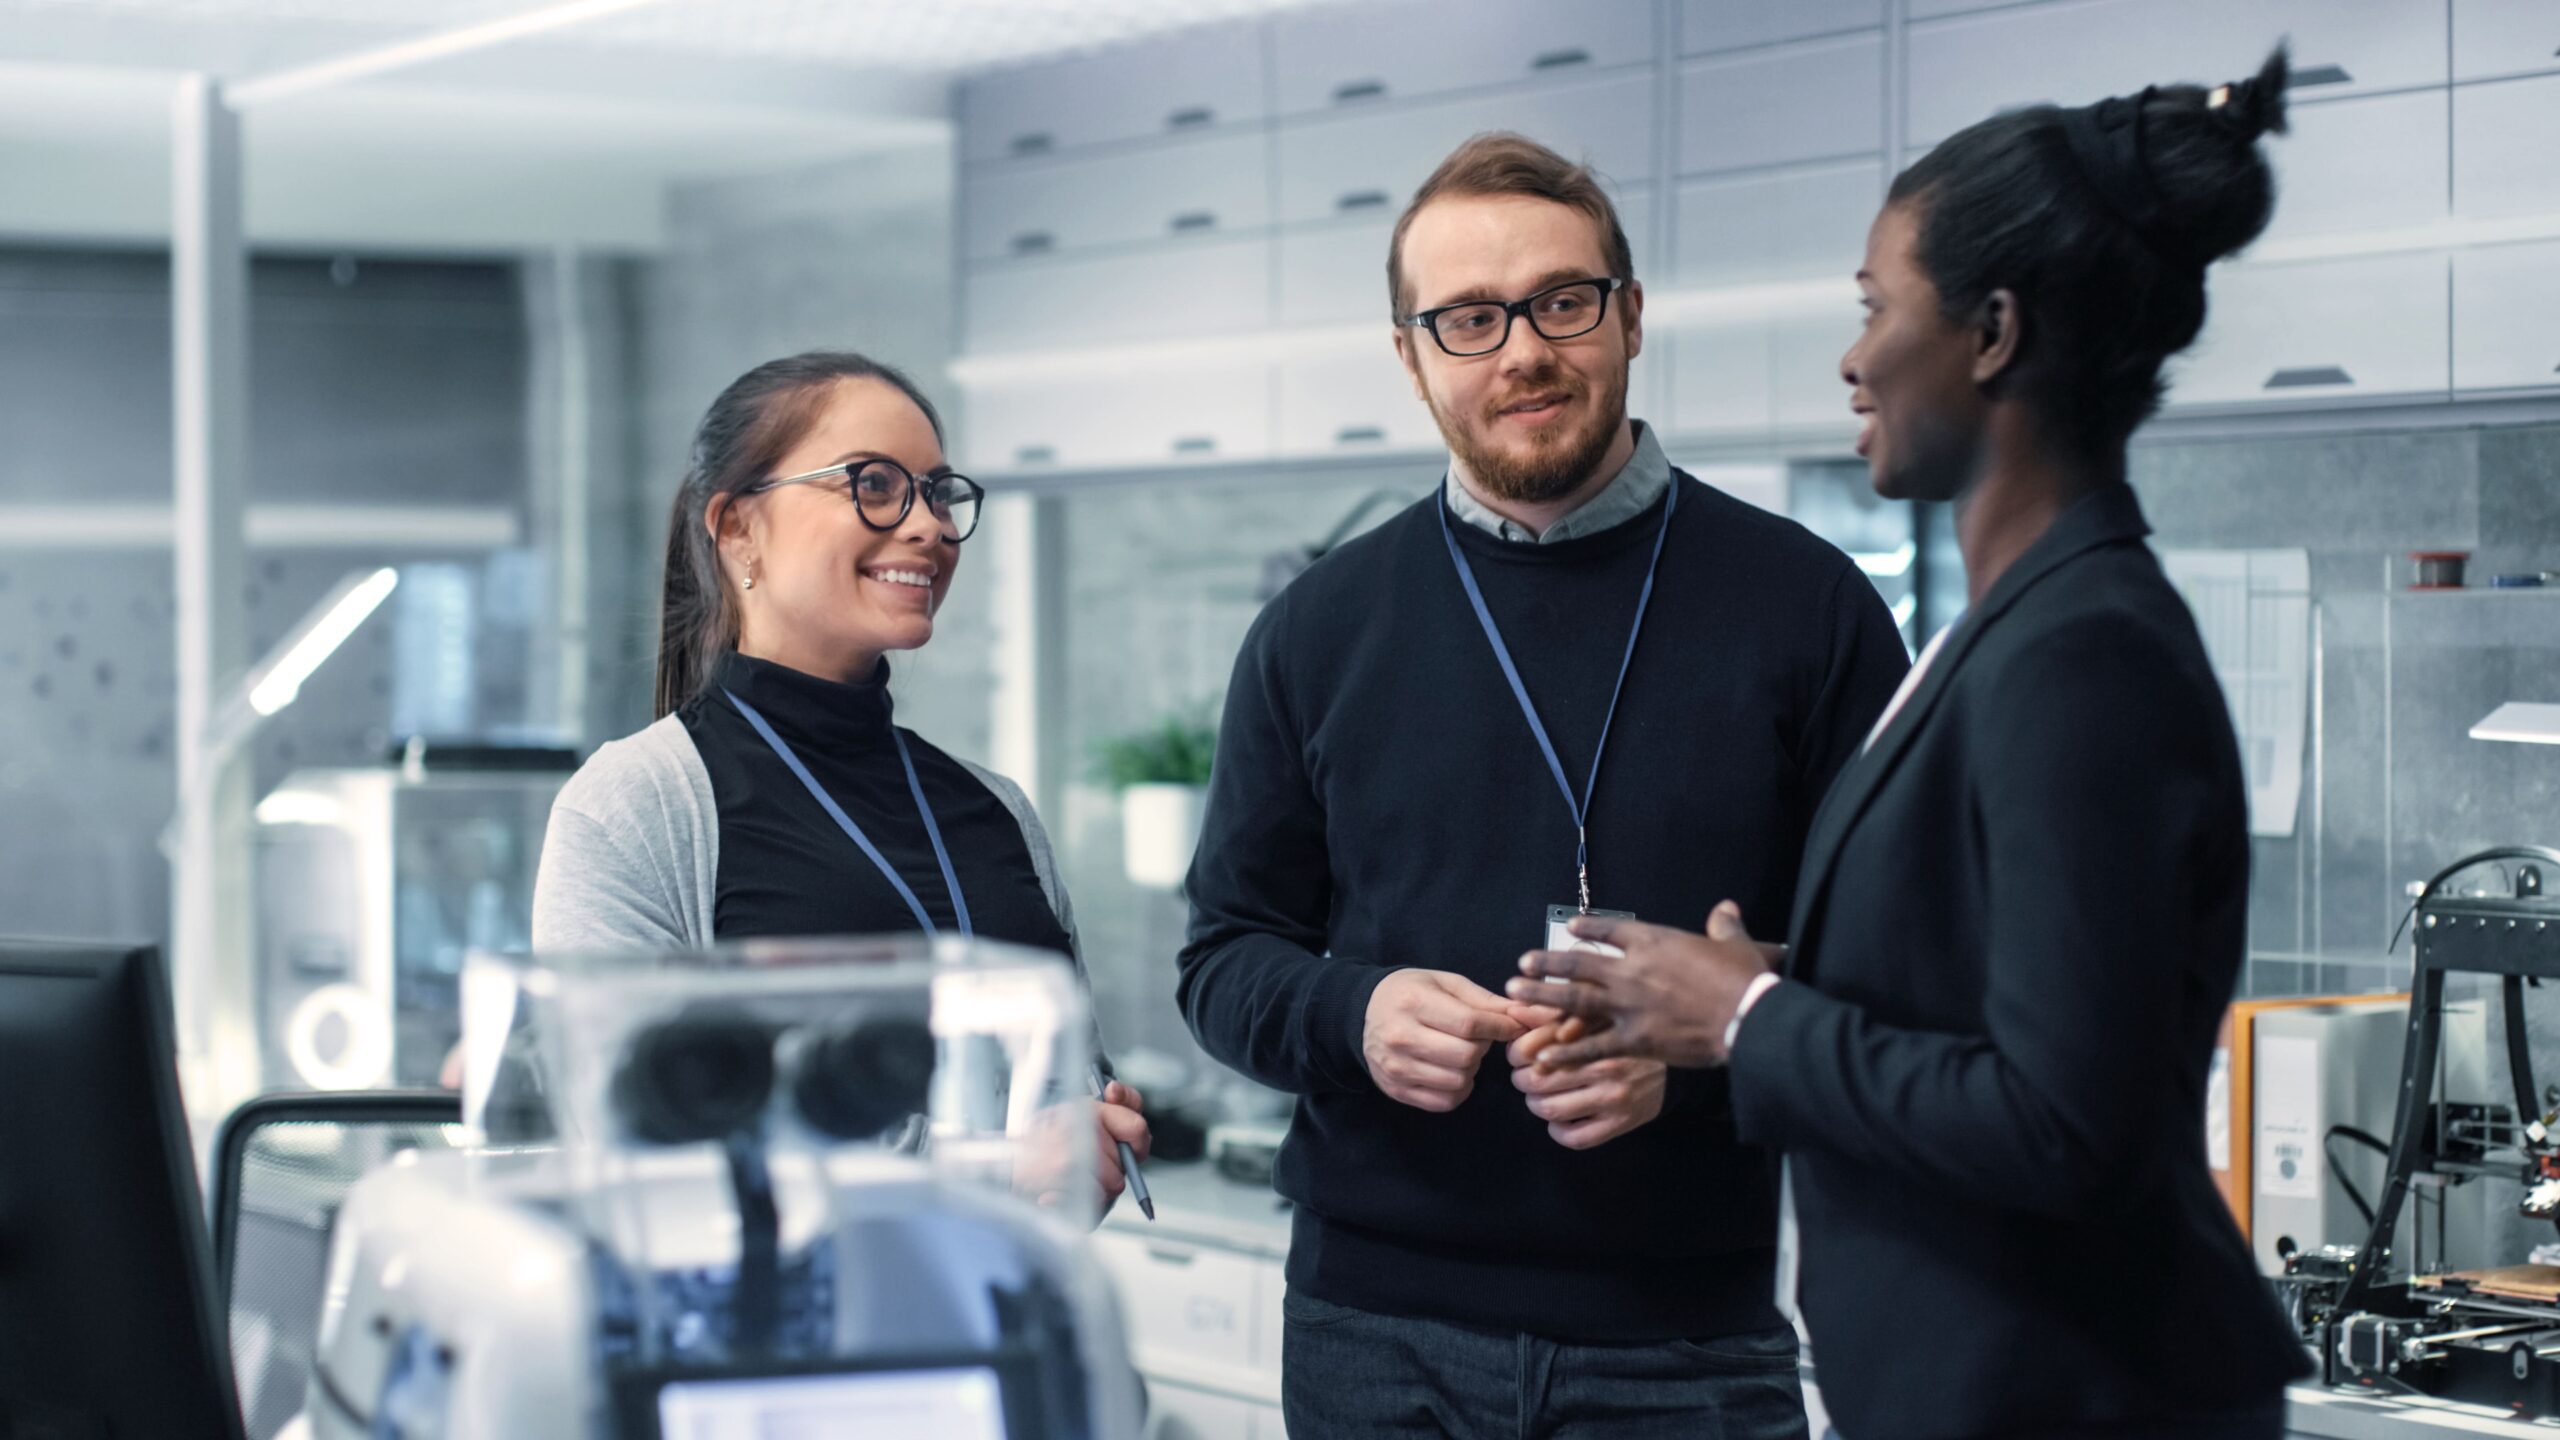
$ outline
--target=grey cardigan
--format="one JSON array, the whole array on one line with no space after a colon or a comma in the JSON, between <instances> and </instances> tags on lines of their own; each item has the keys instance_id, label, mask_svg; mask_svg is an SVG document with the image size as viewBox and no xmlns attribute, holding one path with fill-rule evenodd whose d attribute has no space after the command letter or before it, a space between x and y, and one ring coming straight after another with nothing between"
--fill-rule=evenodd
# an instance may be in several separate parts
<instances>
[{"instance_id":1,"label":"grey cardigan","mask_svg":"<svg viewBox=\"0 0 2560 1440\"><path fill-rule=\"evenodd\" d=\"M711 945L720 833L709 774L683 722L670 714L634 735L602 746L569 780L553 803L534 892L531 939L534 950L694 949ZM963 762L1013 814L1022 830L1041 888L1065 929L1080 978L1083 968L1074 917L1046 832L1019 786L992 771Z\"/></svg>"}]
</instances>

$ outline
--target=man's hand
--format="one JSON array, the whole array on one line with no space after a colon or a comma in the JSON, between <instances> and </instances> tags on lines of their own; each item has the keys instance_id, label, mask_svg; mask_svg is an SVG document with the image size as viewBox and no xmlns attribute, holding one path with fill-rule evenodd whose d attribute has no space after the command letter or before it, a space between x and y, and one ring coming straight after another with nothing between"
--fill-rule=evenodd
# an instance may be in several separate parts
<instances>
[{"instance_id":1,"label":"man's hand","mask_svg":"<svg viewBox=\"0 0 2560 1440\"><path fill-rule=\"evenodd\" d=\"M1619 947L1622 956L1586 950L1529 952L1520 962L1525 978L1511 981L1507 990L1520 1003L1542 1005L1585 1022L1593 1032L1580 1039L1546 1046L1535 1059L1541 1069L1569 1068L1617 1057L1637 1057L1685 1066L1720 1065L1726 1058L1722 1037L1752 979L1775 968L1772 948L1751 941L1735 903L1726 901L1710 917L1705 935L1629 920L1587 916L1574 919L1570 928L1577 938ZM1576 982L1562 987L1544 983L1553 978Z\"/></svg>"},{"instance_id":2,"label":"man's hand","mask_svg":"<svg viewBox=\"0 0 2560 1440\"><path fill-rule=\"evenodd\" d=\"M1509 1001L1453 973L1402 969L1389 975L1372 993L1366 1013L1362 1054L1373 1080L1391 1100L1435 1113L1452 1111L1470 1095L1479 1068L1490 1046L1515 1041L1526 1029Z\"/></svg>"},{"instance_id":3,"label":"man's hand","mask_svg":"<svg viewBox=\"0 0 2560 1440\"><path fill-rule=\"evenodd\" d=\"M1664 1099L1666 1067L1658 1061L1627 1058L1606 1059L1579 1066L1540 1068L1537 1058L1552 1046L1580 1039L1586 1025L1581 1019L1569 1019L1542 1025L1512 1042L1508 1050L1515 1088L1528 1097L1529 1111L1547 1123L1549 1135L1568 1149L1588 1149L1612 1140L1660 1116Z\"/></svg>"}]
</instances>

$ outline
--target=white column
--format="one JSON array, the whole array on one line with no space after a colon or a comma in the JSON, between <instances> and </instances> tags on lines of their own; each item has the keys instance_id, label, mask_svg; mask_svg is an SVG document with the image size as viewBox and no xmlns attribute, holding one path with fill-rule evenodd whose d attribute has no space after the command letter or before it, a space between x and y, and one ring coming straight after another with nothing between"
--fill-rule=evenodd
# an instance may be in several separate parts
<instances>
[{"instance_id":1,"label":"white column","mask_svg":"<svg viewBox=\"0 0 2560 1440\"><path fill-rule=\"evenodd\" d=\"M1065 519L1060 498L1016 493L991 497L977 543L991 544L996 635L991 735L992 767L1021 785L1056 837L1065 824L1064 795L1070 761L1065 752Z\"/></svg>"},{"instance_id":2,"label":"white column","mask_svg":"<svg viewBox=\"0 0 2560 1440\"><path fill-rule=\"evenodd\" d=\"M596 392L592 340L595 318L590 312L591 267L575 249L563 246L547 255L524 257L519 267L529 331L528 411L533 481L529 498L532 538L543 560L549 584L554 643L536 647L533 662L534 721L551 725L565 744L588 743L591 606L593 443Z\"/></svg>"},{"instance_id":3,"label":"white column","mask_svg":"<svg viewBox=\"0 0 2560 1440\"><path fill-rule=\"evenodd\" d=\"M178 819L170 944L182 1073L191 1112L218 1115L256 1089L258 1060L251 996L247 768L242 757L222 756L209 742L214 703L247 666L243 523L247 464L248 273L242 230L240 124L211 76L182 77L173 105L172 280Z\"/></svg>"}]
</instances>

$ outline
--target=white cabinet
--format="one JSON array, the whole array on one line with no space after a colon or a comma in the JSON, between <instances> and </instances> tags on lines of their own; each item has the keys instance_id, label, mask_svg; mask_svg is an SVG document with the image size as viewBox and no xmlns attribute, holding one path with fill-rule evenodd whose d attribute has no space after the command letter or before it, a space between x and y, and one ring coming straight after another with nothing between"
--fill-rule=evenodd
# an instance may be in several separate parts
<instances>
[{"instance_id":1,"label":"white cabinet","mask_svg":"<svg viewBox=\"0 0 2560 1440\"><path fill-rule=\"evenodd\" d=\"M960 90L960 153L970 163L1049 153L1097 143L1195 131L1211 126L1261 120L1269 111L1263 32L1258 26L1212 26L1072 60L983 76L966 82Z\"/></svg>"},{"instance_id":2,"label":"white cabinet","mask_svg":"<svg viewBox=\"0 0 2560 1440\"><path fill-rule=\"evenodd\" d=\"M2560 387L2560 240L2460 249L2453 255L2453 386L2460 391Z\"/></svg>"},{"instance_id":3,"label":"white cabinet","mask_svg":"<svg viewBox=\"0 0 2560 1440\"><path fill-rule=\"evenodd\" d=\"M1441 443L1438 429L1425 404L1415 394L1385 325L1380 325L1375 343L1341 353L1291 358L1280 363L1275 447L1281 456L1293 458L1432 449Z\"/></svg>"},{"instance_id":4,"label":"white cabinet","mask_svg":"<svg viewBox=\"0 0 2560 1440\"><path fill-rule=\"evenodd\" d=\"M2263 148L2276 173L2277 197L2273 220L2261 243L2342 232L2416 226L2442 219L2447 212L2449 110L2446 91L2439 89L2353 99L2295 109L2290 135L2270 140Z\"/></svg>"},{"instance_id":5,"label":"white cabinet","mask_svg":"<svg viewBox=\"0 0 2560 1440\"><path fill-rule=\"evenodd\" d=\"M2560 5L2550 0L2453 0L2451 15L2453 77L2456 81L2560 70Z\"/></svg>"},{"instance_id":6,"label":"white cabinet","mask_svg":"<svg viewBox=\"0 0 2560 1440\"><path fill-rule=\"evenodd\" d=\"M1685 327L1672 339L1674 364L1670 375L1669 428L1677 434L1765 433L1776 429L1806 438L1837 442L1845 450L1858 429L1849 407L1850 388L1840 377L1840 359L1857 337L1856 313L1845 307L1839 316L1801 314Z\"/></svg>"},{"instance_id":7,"label":"white cabinet","mask_svg":"<svg viewBox=\"0 0 2560 1440\"><path fill-rule=\"evenodd\" d=\"M1279 236L1278 319L1283 328L1375 322L1382 335L1392 315L1385 267L1394 221L1390 215L1371 222L1336 224L1290 231ZM1648 191L1613 196L1622 229L1628 234L1637 279L1656 287L1671 278L1657 270L1652 244L1654 206Z\"/></svg>"},{"instance_id":8,"label":"white cabinet","mask_svg":"<svg viewBox=\"0 0 2560 1440\"><path fill-rule=\"evenodd\" d=\"M1999 112L2040 103L2079 105L2153 84L2232 81L2251 75L2278 41L2290 39L2296 101L2444 83L2448 75L2444 7L2412 0L2056 0L1911 24L1908 34L1908 137L1914 149L1930 146L1958 129Z\"/></svg>"},{"instance_id":9,"label":"white cabinet","mask_svg":"<svg viewBox=\"0 0 2560 1440\"><path fill-rule=\"evenodd\" d=\"M1656 52L1653 0L1426 0L1393 6L1317 6L1281 16L1273 25L1277 107L1284 113L1310 112L1442 93L1648 61Z\"/></svg>"},{"instance_id":10,"label":"white cabinet","mask_svg":"<svg viewBox=\"0 0 2560 1440\"><path fill-rule=\"evenodd\" d=\"M1682 70L1678 169L1685 174L1767 166L1880 152L1884 142L1884 42L1880 32L1867 33L1688 63Z\"/></svg>"},{"instance_id":11,"label":"white cabinet","mask_svg":"<svg viewBox=\"0 0 2560 1440\"><path fill-rule=\"evenodd\" d=\"M1051 368L968 384L963 469L989 474L1045 470L1080 470L1263 458L1271 451L1271 366L1258 360L1121 364L1067 371Z\"/></svg>"},{"instance_id":12,"label":"white cabinet","mask_svg":"<svg viewBox=\"0 0 2560 1440\"><path fill-rule=\"evenodd\" d=\"M1680 45L1684 55L1738 49L1882 26L1885 18L1885 0L1794 0L1787 4L1771 4L1764 0L1683 0Z\"/></svg>"},{"instance_id":13,"label":"white cabinet","mask_svg":"<svg viewBox=\"0 0 2560 1440\"><path fill-rule=\"evenodd\" d=\"M1152 1379L1148 1385L1149 1420L1146 1440L1265 1440L1276 1435L1276 1429L1259 1428L1261 1407L1233 1397Z\"/></svg>"},{"instance_id":14,"label":"white cabinet","mask_svg":"<svg viewBox=\"0 0 2560 1440\"><path fill-rule=\"evenodd\" d=\"M1279 135L1279 221L1292 224L1367 213L1393 220L1419 185L1459 143L1484 130L1517 130L1590 167L1619 188L1647 181L1653 169L1653 77L1648 71L1564 86L1543 87L1492 97L1317 119L1284 126Z\"/></svg>"},{"instance_id":15,"label":"white cabinet","mask_svg":"<svg viewBox=\"0 0 2560 1440\"><path fill-rule=\"evenodd\" d=\"M1262 331L1271 321L1270 240L1171 243L1139 253L1043 258L980 270L967 276L963 298L963 350L974 355L1030 350L1083 349L1137 341L1209 338Z\"/></svg>"},{"instance_id":16,"label":"white cabinet","mask_svg":"<svg viewBox=\"0 0 2560 1440\"><path fill-rule=\"evenodd\" d=\"M1250 1372L1256 1353L1254 1329L1260 1317L1256 1288L1263 1262L1235 1252L1181 1241L1148 1239L1107 1230L1096 1233L1092 1245L1118 1290L1132 1345L1142 1370L1155 1374L1165 1364L1177 1369L1204 1366Z\"/></svg>"},{"instance_id":17,"label":"white cabinet","mask_svg":"<svg viewBox=\"0 0 2560 1440\"><path fill-rule=\"evenodd\" d=\"M1673 282L1683 289L1854 275L1863 257L1867 232L1882 202L1885 182L1881 160L1862 160L1682 183L1676 198Z\"/></svg>"},{"instance_id":18,"label":"white cabinet","mask_svg":"<svg viewBox=\"0 0 2560 1440\"><path fill-rule=\"evenodd\" d=\"M980 261L1191 234L1254 229L1269 224L1267 141L1260 133L1212 136L1143 152L980 169L965 186L962 229L965 257Z\"/></svg>"},{"instance_id":19,"label":"white cabinet","mask_svg":"<svg viewBox=\"0 0 2560 1440\"><path fill-rule=\"evenodd\" d=\"M1392 308L1385 267L1394 222L1390 216L1371 223L1346 223L1284 233L1278 240L1278 319L1283 328L1374 322L1384 335Z\"/></svg>"},{"instance_id":20,"label":"white cabinet","mask_svg":"<svg viewBox=\"0 0 2560 1440\"><path fill-rule=\"evenodd\" d=\"M2455 215L2475 221L2529 216L2560 216L2560 75L2457 86L2453 92L2453 206Z\"/></svg>"},{"instance_id":21,"label":"white cabinet","mask_svg":"<svg viewBox=\"0 0 2560 1440\"><path fill-rule=\"evenodd\" d=\"M2216 267L2211 277L2207 329L2172 372L2171 403L2184 406L2375 396L2442 397L2450 385L2447 258L2439 253Z\"/></svg>"}]
</instances>

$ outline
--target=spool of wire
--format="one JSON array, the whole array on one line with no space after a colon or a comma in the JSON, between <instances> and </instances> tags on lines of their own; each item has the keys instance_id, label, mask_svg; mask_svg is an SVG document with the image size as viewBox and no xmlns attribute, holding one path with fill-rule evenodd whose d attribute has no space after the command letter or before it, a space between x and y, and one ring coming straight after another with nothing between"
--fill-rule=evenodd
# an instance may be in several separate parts
<instances>
[{"instance_id":1,"label":"spool of wire","mask_svg":"<svg viewBox=\"0 0 2560 1440\"><path fill-rule=\"evenodd\" d=\"M2411 588L2415 590L2446 590L2463 588L2468 552L2456 551L2423 551L2409 553L2414 569Z\"/></svg>"}]
</instances>

